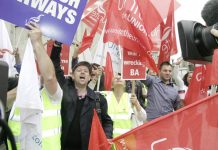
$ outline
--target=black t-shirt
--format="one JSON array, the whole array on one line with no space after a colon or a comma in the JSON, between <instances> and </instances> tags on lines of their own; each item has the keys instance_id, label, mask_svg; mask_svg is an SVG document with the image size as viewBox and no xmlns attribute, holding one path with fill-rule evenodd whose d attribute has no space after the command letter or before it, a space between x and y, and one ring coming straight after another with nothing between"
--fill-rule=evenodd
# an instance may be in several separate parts
<instances>
[{"instance_id":1,"label":"black t-shirt","mask_svg":"<svg viewBox=\"0 0 218 150\"><path fill-rule=\"evenodd\" d=\"M80 150L82 149L82 143L80 127L80 116L84 102L85 98L81 99L78 99L77 101L75 115L73 121L71 123L69 131L67 136L66 147L63 149L67 149Z\"/></svg>"}]
</instances>

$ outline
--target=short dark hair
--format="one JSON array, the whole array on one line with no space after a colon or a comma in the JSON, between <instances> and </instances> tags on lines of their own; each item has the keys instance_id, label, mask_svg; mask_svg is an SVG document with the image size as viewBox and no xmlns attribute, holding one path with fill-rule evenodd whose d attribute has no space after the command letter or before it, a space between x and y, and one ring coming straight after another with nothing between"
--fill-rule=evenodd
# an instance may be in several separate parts
<instances>
[{"instance_id":1,"label":"short dark hair","mask_svg":"<svg viewBox=\"0 0 218 150\"><path fill-rule=\"evenodd\" d=\"M96 63L93 63L91 64L92 68L97 69L100 65Z\"/></svg>"},{"instance_id":2,"label":"short dark hair","mask_svg":"<svg viewBox=\"0 0 218 150\"><path fill-rule=\"evenodd\" d=\"M82 61L78 63L72 68L73 73L75 71L77 67L82 66L86 66L88 68L90 75L92 72L92 66L89 62L85 61Z\"/></svg>"},{"instance_id":3,"label":"short dark hair","mask_svg":"<svg viewBox=\"0 0 218 150\"><path fill-rule=\"evenodd\" d=\"M190 71L188 72L183 76L183 81L184 83L188 88L189 84L187 78L190 73L194 73Z\"/></svg>"},{"instance_id":4,"label":"short dark hair","mask_svg":"<svg viewBox=\"0 0 218 150\"><path fill-rule=\"evenodd\" d=\"M161 63L159 69L160 70L161 70L163 66L169 66L174 67L169 63L171 62L165 61Z\"/></svg>"},{"instance_id":5,"label":"short dark hair","mask_svg":"<svg viewBox=\"0 0 218 150\"><path fill-rule=\"evenodd\" d=\"M211 26L218 22L218 0L209 0L204 6L201 12L201 15L205 22L206 22L207 26Z\"/></svg>"}]
</instances>

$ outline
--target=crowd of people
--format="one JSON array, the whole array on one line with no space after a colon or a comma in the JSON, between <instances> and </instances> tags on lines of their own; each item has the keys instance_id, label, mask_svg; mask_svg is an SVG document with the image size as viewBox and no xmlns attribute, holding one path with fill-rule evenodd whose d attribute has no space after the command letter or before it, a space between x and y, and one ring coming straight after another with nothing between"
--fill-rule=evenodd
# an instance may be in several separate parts
<instances>
[{"instance_id":1,"label":"crowd of people","mask_svg":"<svg viewBox=\"0 0 218 150\"><path fill-rule=\"evenodd\" d=\"M34 119L41 120L43 126L39 129L42 134L42 142L38 145L40 149L86 150L88 149L89 140L91 129L91 125L95 108L106 136L109 141L114 138L127 132L136 127L182 108L184 105L185 96L192 77L193 72L188 70L182 79L179 75L179 67L180 61L173 64L166 61L161 63L158 73L154 73L152 70L148 70L146 80L128 81L123 80L120 73L115 74L113 80L111 81L112 87L110 91L105 91L104 84L104 71L100 64L92 64L86 61L78 62L78 51L81 43L74 43L75 48L72 58L70 75L65 76L60 64L60 58L62 47L62 43L55 41L52 48L50 57L45 50L42 40L42 33L38 25L34 22L30 22L27 26L30 30L29 35L33 48L40 73L41 82L40 89L40 94L44 109L41 115L37 112L33 111L29 112L16 108L16 89L19 78L19 72L22 65L19 59L19 51L17 50L13 53L5 49L0 49L0 61L6 53L16 57L16 64L15 68L18 74L9 77L8 82L8 86L7 107L6 111L8 124L14 135L16 144L18 149L32 149L30 145L37 144L25 139L34 139L30 133L36 129L32 127L31 120L26 120L25 124L21 121L24 116L30 115L34 115ZM1 142L7 145L7 149L11 149L10 145L5 137L1 137ZM212 29L211 33L218 38L218 30ZM29 144L21 142L24 140L29 142Z\"/></svg>"},{"instance_id":2,"label":"crowd of people","mask_svg":"<svg viewBox=\"0 0 218 150\"><path fill-rule=\"evenodd\" d=\"M179 97L177 86L172 81L172 74L173 66L168 62L163 62L160 67L159 74L149 73L146 80L136 81L126 81L122 79L120 73L116 74L111 82L112 86L111 91L104 91L104 72L102 67L97 64L90 64L89 62L85 61L78 62L78 54L79 44L76 45L72 60L71 67L72 71L70 76L65 76L60 64L60 55L62 48L62 43L55 41L50 56L45 52L41 37L42 34L37 24L33 22L27 25L31 29L29 32L29 36L31 40L41 77L41 85L40 91L44 109L41 120L42 120L42 144L43 149L51 148L54 149L62 149L66 150L71 149L88 149L89 139L91 128L91 124L93 116L93 109L99 110L98 115L105 133L108 140L123 134L140 125L174 111L182 107L184 102ZM11 116L8 120L8 123L15 137L17 146L24 150L26 145L22 145L22 140L31 138L31 127L26 130L25 126L31 126L31 123L27 124L22 124L21 119L24 112L16 108L15 101L12 107L8 108ZM101 87L97 90L98 81ZM49 115L45 115L49 112L54 112Z\"/></svg>"}]
</instances>

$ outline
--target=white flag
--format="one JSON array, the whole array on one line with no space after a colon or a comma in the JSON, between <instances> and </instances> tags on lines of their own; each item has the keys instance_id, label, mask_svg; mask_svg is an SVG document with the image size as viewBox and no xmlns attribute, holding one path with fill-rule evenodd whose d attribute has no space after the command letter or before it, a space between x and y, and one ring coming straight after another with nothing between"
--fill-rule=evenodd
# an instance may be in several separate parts
<instances>
[{"instance_id":1,"label":"white flag","mask_svg":"<svg viewBox=\"0 0 218 150\"><path fill-rule=\"evenodd\" d=\"M21 125L21 139L20 137L21 149L29 150L28 149L34 150L38 150L42 149L42 145L41 120L42 116L43 106L42 102L40 98L39 84L37 72L36 65L34 57L33 48L29 38L28 39L22 63L19 79L17 91L17 95L16 99L15 106L16 107L20 108L21 114L20 113Z\"/></svg>"},{"instance_id":2,"label":"white flag","mask_svg":"<svg viewBox=\"0 0 218 150\"><path fill-rule=\"evenodd\" d=\"M117 72L121 72L121 57L120 50L119 46L114 43L111 42L103 43L104 29L103 29L102 33L98 42L98 45L96 49L95 55L93 61L93 63L100 64L98 65L105 66L106 62L106 56L107 52L109 52L112 60L113 71L117 73Z\"/></svg>"},{"instance_id":3,"label":"white flag","mask_svg":"<svg viewBox=\"0 0 218 150\"><path fill-rule=\"evenodd\" d=\"M81 53L78 57L79 58L79 62L82 61L87 61L91 63L92 61L92 55L90 51L90 48L87 49Z\"/></svg>"},{"instance_id":4,"label":"white flag","mask_svg":"<svg viewBox=\"0 0 218 150\"><path fill-rule=\"evenodd\" d=\"M3 20L0 20L0 38L1 36L0 41L0 49L7 49L12 52L13 52L13 50L9 36L6 26ZM8 63L9 68L9 72L8 76L10 77L15 76L16 73L17 75L17 72L15 68L14 69L15 61L15 57L7 52L6 52L3 57L4 58L0 58L0 60L2 60Z\"/></svg>"}]
</instances>

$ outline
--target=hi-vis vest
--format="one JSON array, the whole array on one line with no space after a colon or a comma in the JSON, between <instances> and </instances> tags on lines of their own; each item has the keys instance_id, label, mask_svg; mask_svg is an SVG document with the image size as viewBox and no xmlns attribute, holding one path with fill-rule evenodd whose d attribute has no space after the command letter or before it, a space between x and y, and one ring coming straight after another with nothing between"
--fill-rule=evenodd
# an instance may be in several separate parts
<instances>
[{"instance_id":1,"label":"hi-vis vest","mask_svg":"<svg viewBox=\"0 0 218 150\"><path fill-rule=\"evenodd\" d=\"M127 132L132 129L132 122L131 118L133 113L133 109L131 108L130 101L130 94L129 94L125 92L122 96L119 103L117 101L112 91L106 91L102 92L106 97L106 98L108 105L108 113L111 118L113 121L113 137L116 137Z\"/></svg>"},{"instance_id":2,"label":"hi-vis vest","mask_svg":"<svg viewBox=\"0 0 218 150\"><path fill-rule=\"evenodd\" d=\"M61 126L61 116L60 114L61 104L52 104L47 95L45 90L44 88L41 92L41 97L43 102L44 110L42 114L42 150L59 150L61 149L60 140L61 132L60 134ZM15 108L13 113L11 118L9 118L8 124L11 129L13 134L14 134L15 139L17 148L19 150L20 148L20 139L19 141L21 128L20 117L20 110L17 108ZM10 144L8 144L10 150Z\"/></svg>"}]
</instances>

